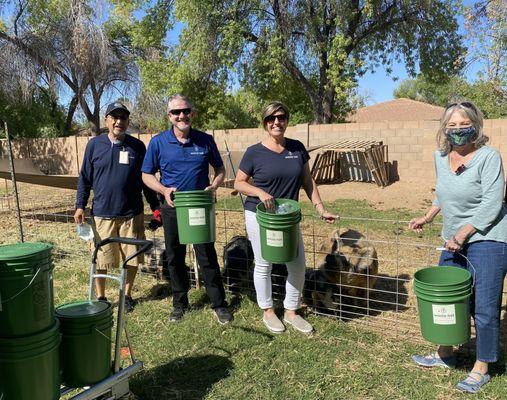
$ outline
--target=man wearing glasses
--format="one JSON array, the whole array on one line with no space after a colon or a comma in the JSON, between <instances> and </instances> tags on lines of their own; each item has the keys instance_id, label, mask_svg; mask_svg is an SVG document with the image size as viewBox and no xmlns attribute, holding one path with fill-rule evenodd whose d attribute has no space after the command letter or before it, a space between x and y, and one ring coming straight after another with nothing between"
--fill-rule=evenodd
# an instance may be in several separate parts
<instances>
[{"instance_id":1,"label":"man wearing glasses","mask_svg":"<svg viewBox=\"0 0 507 400\"><path fill-rule=\"evenodd\" d=\"M161 209L165 240L167 261L173 294L173 309L168 320L173 323L181 320L189 305L188 297L189 283L188 271L185 264L186 246L181 244L178 236L176 214L173 201L174 191L209 190L216 191L225 178L225 168L215 142L212 136L191 127L194 111L190 100L181 94L174 94L168 102L168 117L172 125L170 129L159 134L151 139L142 168L144 184L159 193L163 203ZM195 254L203 275L207 293L211 300L215 315L220 324L227 324L232 320L232 316L228 310L214 243L194 244ZM214 178L212 183L209 182L209 164L214 168ZM160 171L160 182L154 175Z\"/></svg>"},{"instance_id":2,"label":"man wearing glasses","mask_svg":"<svg viewBox=\"0 0 507 400\"><path fill-rule=\"evenodd\" d=\"M129 111L120 101L107 105L105 123L109 133L92 138L87 144L79 177L74 218L77 224L85 223L85 210L92 188L94 195L91 211L95 243L108 237L115 236L144 239L144 223L142 191L152 210L158 209L158 200L156 194L144 185L141 178L141 167L146 151L145 144L138 139L126 134L129 123ZM97 273L106 274L108 268L119 266L120 258L124 260L137 250L135 246L112 243L100 248L97 261ZM129 261L126 286L125 308L128 313L133 310L134 304L131 294L134 281L139 263L144 262L141 255ZM98 300L106 301L104 278L97 278L96 285Z\"/></svg>"}]
</instances>

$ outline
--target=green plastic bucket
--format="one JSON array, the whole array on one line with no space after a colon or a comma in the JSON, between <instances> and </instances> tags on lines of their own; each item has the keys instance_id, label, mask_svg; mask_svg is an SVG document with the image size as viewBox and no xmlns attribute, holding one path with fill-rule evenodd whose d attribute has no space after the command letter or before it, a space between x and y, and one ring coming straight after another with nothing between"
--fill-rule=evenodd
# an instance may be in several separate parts
<instances>
[{"instance_id":1,"label":"green plastic bucket","mask_svg":"<svg viewBox=\"0 0 507 400\"><path fill-rule=\"evenodd\" d=\"M60 396L60 376L59 353L60 337L58 320L47 330L30 336L11 338L0 338L0 399L5 400L57 400Z\"/></svg>"},{"instance_id":2,"label":"green plastic bucket","mask_svg":"<svg viewBox=\"0 0 507 400\"><path fill-rule=\"evenodd\" d=\"M414 275L414 291L417 297L420 322L422 335L426 340L439 345L459 345L468 341L470 337L470 297L472 293L472 281L470 272L461 268L449 266L441 266L427 268L417 271Z\"/></svg>"},{"instance_id":3,"label":"green plastic bucket","mask_svg":"<svg viewBox=\"0 0 507 400\"><path fill-rule=\"evenodd\" d=\"M56 315L60 322L60 330L62 334L62 341L60 354L62 375L62 382L69 387L78 387L89 386L101 381L111 375L111 333L113 324L112 307L110 303L98 301L84 301L66 304L56 308Z\"/></svg>"},{"instance_id":4,"label":"green plastic bucket","mask_svg":"<svg viewBox=\"0 0 507 400\"><path fill-rule=\"evenodd\" d=\"M275 204L276 208L282 206L290 209L289 212L282 214L267 212L263 203L259 203L257 206L256 218L260 228L261 255L266 261L274 263L283 263L291 261L297 257L299 240L298 225L301 220L301 210L298 202L290 199L276 199Z\"/></svg>"},{"instance_id":5,"label":"green plastic bucket","mask_svg":"<svg viewBox=\"0 0 507 400\"><path fill-rule=\"evenodd\" d=\"M45 243L34 243L27 242L0 246L0 337L5 338L28 336L49 329L54 323L53 288L53 267L51 255L52 245Z\"/></svg>"},{"instance_id":6,"label":"green plastic bucket","mask_svg":"<svg viewBox=\"0 0 507 400\"><path fill-rule=\"evenodd\" d=\"M174 192L175 197L174 202L178 226L179 243L183 244L194 244L215 242L216 236L215 207L213 195L211 191L198 190L196 191L188 191Z\"/></svg>"}]
</instances>

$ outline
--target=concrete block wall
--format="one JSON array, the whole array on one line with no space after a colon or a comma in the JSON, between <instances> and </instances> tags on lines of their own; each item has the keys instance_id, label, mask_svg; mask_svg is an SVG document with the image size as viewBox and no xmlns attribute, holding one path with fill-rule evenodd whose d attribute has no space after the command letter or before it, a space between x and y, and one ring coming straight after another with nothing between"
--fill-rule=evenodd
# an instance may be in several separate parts
<instances>
[{"instance_id":1,"label":"concrete block wall","mask_svg":"<svg viewBox=\"0 0 507 400\"><path fill-rule=\"evenodd\" d=\"M395 164L400 180L434 180L434 164L433 159L436 148L436 132L438 128L438 121L390 121L386 122L356 123L319 125L301 124L287 128L286 136L299 140L310 149L344 139L366 139L381 140L388 145L388 153L389 161ZM89 137L69 137L53 139L31 139L13 140L12 145L15 158L29 158L46 173L77 175ZM252 128L248 129L212 130L207 132L213 135L219 149L224 151L226 140L230 151L241 152L251 145L259 142L265 138L267 134L262 128ZM484 120L485 133L491 138L489 144L502 154L505 169L507 170L507 119ZM0 140L0 157L7 157L7 146L4 140ZM149 134L135 135L147 145L153 135Z\"/></svg>"},{"instance_id":2,"label":"concrete block wall","mask_svg":"<svg viewBox=\"0 0 507 400\"><path fill-rule=\"evenodd\" d=\"M439 125L439 121L389 121L387 122L355 123L320 125L311 125L303 124L288 128L286 135L301 141L309 148L325 145L342 139L379 140L388 145L388 152L389 162L394 163L401 180L421 180L434 179L434 153L437 147L436 142L436 135ZM214 136L218 146L222 149L224 139L227 140L230 150L243 151L250 145L258 142L265 138L266 133L260 128L256 129L233 129L225 131L210 131ZM485 132L490 138L489 144L501 152L504 163L504 169L507 169L507 119L485 120L484 125Z\"/></svg>"}]
</instances>

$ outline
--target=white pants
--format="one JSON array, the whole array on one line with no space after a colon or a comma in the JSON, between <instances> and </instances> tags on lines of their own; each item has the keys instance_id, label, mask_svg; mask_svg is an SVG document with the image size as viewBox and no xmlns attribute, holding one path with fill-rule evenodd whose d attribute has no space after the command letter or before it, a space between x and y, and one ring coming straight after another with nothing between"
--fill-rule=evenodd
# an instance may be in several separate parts
<instances>
[{"instance_id":1,"label":"white pants","mask_svg":"<svg viewBox=\"0 0 507 400\"><path fill-rule=\"evenodd\" d=\"M254 276L254 285L256 290L257 302L260 308L265 309L273 307L271 274L272 268L272 264L263 259L261 255L260 232L259 226L256 219L256 213L245 209L245 221L247 233L253 249L255 261ZM284 308L288 310L297 310L300 306L300 301L305 279L305 274L306 266L305 262L304 245L300 228L298 228L299 241L298 248L298 255L295 260L286 263L288 274L286 285L286 295L284 301Z\"/></svg>"}]
</instances>

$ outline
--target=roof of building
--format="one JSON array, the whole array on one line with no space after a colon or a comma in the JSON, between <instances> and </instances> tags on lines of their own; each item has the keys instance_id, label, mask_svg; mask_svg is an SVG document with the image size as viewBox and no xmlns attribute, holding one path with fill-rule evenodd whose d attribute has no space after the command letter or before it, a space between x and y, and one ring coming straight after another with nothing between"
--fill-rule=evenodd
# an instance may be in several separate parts
<instances>
[{"instance_id":1,"label":"roof of building","mask_svg":"<svg viewBox=\"0 0 507 400\"><path fill-rule=\"evenodd\" d=\"M404 98L399 98L359 109L354 113L350 114L346 121L351 122L358 122L356 123L367 122L396 121L421 120L439 120L444 112L444 108L426 103Z\"/></svg>"}]
</instances>

